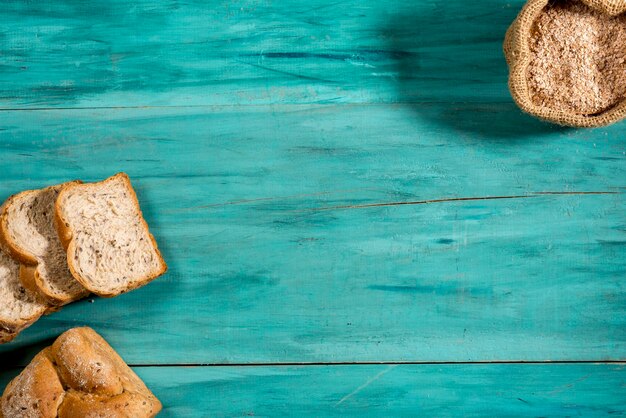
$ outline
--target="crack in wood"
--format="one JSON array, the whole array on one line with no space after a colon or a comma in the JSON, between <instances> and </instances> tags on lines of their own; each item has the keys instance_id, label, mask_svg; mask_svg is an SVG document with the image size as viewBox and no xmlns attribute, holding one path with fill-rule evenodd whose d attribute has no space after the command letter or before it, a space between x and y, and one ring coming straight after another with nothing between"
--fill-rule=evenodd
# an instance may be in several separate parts
<instances>
[{"instance_id":1,"label":"crack in wood","mask_svg":"<svg viewBox=\"0 0 626 418\"><path fill-rule=\"evenodd\" d=\"M602 195L621 194L618 192L607 191L589 192L582 191L584 192L534 192L524 195L496 196L467 197L449 198L435 199L416 201L385 202L355 205L334 206L314 208L309 209L315 211L335 210L352 209L359 209L379 207L414 205L418 205L453 202L464 201L497 200L533 198L544 195Z\"/></svg>"}]
</instances>

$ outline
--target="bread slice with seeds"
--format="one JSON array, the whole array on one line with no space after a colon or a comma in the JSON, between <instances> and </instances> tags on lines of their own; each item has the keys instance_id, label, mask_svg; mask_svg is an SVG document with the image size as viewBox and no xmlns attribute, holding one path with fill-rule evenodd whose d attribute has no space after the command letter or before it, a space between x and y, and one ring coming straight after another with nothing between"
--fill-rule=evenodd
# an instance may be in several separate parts
<instances>
[{"instance_id":1,"label":"bread slice with seeds","mask_svg":"<svg viewBox=\"0 0 626 418\"><path fill-rule=\"evenodd\" d=\"M19 278L19 264L14 260L4 251L0 249L0 343L10 342L19 332L33 323L49 309L49 305L44 301L35 293L30 291L23 286Z\"/></svg>"},{"instance_id":2,"label":"bread slice with seeds","mask_svg":"<svg viewBox=\"0 0 626 418\"><path fill-rule=\"evenodd\" d=\"M26 191L10 197L4 205L0 215L0 238L12 256L22 264L20 270L20 278L24 286L30 290L38 293L48 302L55 305L63 305L87 296L89 292L72 276L68 266L66 252L59 239L56 227L55 210L56 199L61 191L66 187L81 182L76 181L35 190Z\"/></svg>"},{"instance_id":3,"label":"bread slice with seeds","mask_svg":"<svg viewBox=\"0 0 626 418\"><path fill-rule=\"evenodd\" d=\"M68 264L73 275L86 289L100 296L112 297L144 285L164 273L168 269L161 255L144 219L134 190L126 173L119 173L98 183L68 185L60 193L56 202L56 213L57 227L61 241L67 249Z\"/></svg>"}]
</instances>

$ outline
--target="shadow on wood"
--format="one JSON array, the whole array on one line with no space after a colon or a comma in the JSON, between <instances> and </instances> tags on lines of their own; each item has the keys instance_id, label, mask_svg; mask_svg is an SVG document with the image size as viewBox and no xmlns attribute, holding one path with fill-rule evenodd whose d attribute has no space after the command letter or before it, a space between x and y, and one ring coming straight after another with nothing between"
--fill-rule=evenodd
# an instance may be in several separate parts
<instances>
[{"instance_id":1,"label":"shadow on wood","mask_svg":"<svg viewBox=\"0 0 626 418\"><path fill-rule=\"evenodd\" d=\"M44 348L51 345L55 341L56 337L43 339L31 344L10 343L7 345L15 344L15 347L1 353L0 358L0 382L7 381L7 382L18 374L23 369L20 367L16 367L13 365L18 364L25 365L29 363L36 354ZM4 390L4 386L0 386L0 396ZM10 364L14 366L5 366Z\"/></svg>"},{"instance_id":2,"label":"shadow on wood","mask_svg":"<svg viewBox=\"0 0 626 418\"><path fill-rule=\"evenodd\" d=\"M482 2L451 4L449 11L446 4L434 3L427 8L416 8L414 12L392 15L382 33L389 43L389 49L396 52L398 100L420 104L414 108L420 117L435 124L487 140L518 139L561 132L567 129L532 118L521 112L514 103L508 91L508 70L502 50L502 44L508 24L513 21L521 6L517 4L505 4L496 0L486 0ZM432 113L423 104L432 102L445 106L433 106Z\"/></svg>"},{"instance_id":3,"label":"shadow on wood","mask_svg":"<svg viewBox=\"0 0 626 418\"><path fill-rule=\"evenodd\" d=\"M137 178L131 178L133 182L133 186L137 195L143 215L149 225L150 231L154 236L161 254L167 265L167 270L164 275L155 279L157 281L167 281L167 285L171 292L175 292L174 287L179 285L179 280L174 279L180 276L180 269L175 256L172 251L172 246L177 244L165 241L163 231L167 226L161 224L159 213L160 210L159 205L154 203L147 195L155 191L145 187L141 179ZM162 293L164 300L151 299L151 303L162 303L165 299L167 295ZM167 178L162 181L171 182L176 181L176 178Z\"/></svg>"}]
</instances>

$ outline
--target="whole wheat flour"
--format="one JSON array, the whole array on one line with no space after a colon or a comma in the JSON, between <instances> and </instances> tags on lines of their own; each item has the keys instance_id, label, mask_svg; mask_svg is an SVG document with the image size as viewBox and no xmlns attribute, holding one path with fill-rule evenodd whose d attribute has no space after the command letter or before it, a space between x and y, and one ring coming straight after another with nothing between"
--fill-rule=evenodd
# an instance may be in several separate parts
<instances>
[{"instance_id":1,"label":"whole wheat flour","mask_svg":"<svg viewBox=\"0 0 626 418\"><path fill-rule=\"evenodd\" d=\"M556 108L582 115L595 115L613 107L626 97L626 15L611 16L577 1L571 0L552 1L542 10L532 28L530 42L531 59L528 69L528 79L530 96L535 105Z\"/></svg>"}]
</instances>

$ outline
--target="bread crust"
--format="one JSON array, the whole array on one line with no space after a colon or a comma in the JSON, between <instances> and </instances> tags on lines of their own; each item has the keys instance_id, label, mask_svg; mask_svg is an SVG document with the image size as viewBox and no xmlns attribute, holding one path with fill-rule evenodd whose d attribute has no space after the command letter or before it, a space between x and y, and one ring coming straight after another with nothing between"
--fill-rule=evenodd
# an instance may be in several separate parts
<instances>
[{"instance_id":1,"label":"bread crust","mask_svg":"<svg viewBox=\"0 0 626 418\"><path fill-rule=\"evenodd\" d=\"M40 317L49 312L47 307L43 308L35 314L25 319L19 323L0 318L0 332L7 336L7 340L0 339L0 343L4 343L12 341L19 333L30 326L40 318Z\"/></svg>"},{"instance_id":2,"label":"bread crust","mask_svg":"<svg viewBox=\"0 0 626 418\"><path fill-rule=\"evenodd\" d=\"M18 334L16 333L12 333L1 330L0 331L0 344L7 343L13 340ZM1 418L1 414L0 417Z\"/></svg>"},{"instance_id":3,"label":"bread crust","mask_svg":"<svg viewBox=\"0 0 626 418\"><path fill-rule=\"evenodd\" d=\"M46 348L39 353L35 357L23 372L10 382L5 389L0 406L2 413L8 417L18 417L56 418L58 409L63 399L64 391L55 369L51 355L51 348Z\"/></svg>"},{"instance_id":4,"label":"bread crust","mask_svg":"<svg viewBox=\"0 0 626 418\"><path fill-rule=\"evenodd\" d=\"M40 290L37 284L41 277L35 277L38 275L37 270L37 266L30 265L21 263L19 276L21 282L24 287L32 292L40 293Z\"/></svg>"},{"instance_id":5,"label":"bread crust","mask_svg":"<svg viewBox=\"0 0 626 418\"><path fill-rule=\"evenodd\" d=\"M0 416L18 416L11 413L17 410L25 417L57 418L56 417L70 418L74 417L149 418L156 416L162 407L160 402L103 338L90 328L74 328L61 335L51 347L46 348L40 352L19 376L9 383L0 402Z\"/></svg>"},{"instance_id":6,"label":"bread crust","mask_svg":"<svg viewBox=\"0 0 626 418\"><path fill-rule=\"evenodd\" d=\"M20 321L16 321L1 317L0 318L0 343L4 343L9 342L15 338L20 332L31 325L43 315L47 313L51 312L51 306L44 301L35 293L29 291L37 300L41 304L40 309L34 310L33 314L27 317L21 317ZM8 253L6 254L2 254L2 257L8 257ZM6 252L2 249L0 249L1 252Z\"/></svg>"},{"instance_id":7,"label":"bread crust","mask_svg":"<svg viewBox=\"0 0 626 418\"><path fill-rule=\"evenodd\" d=\"M22 248L19 244L12 239L8 229L9 219L9 208L19 199L31 194L57 187L61 187L61 191L68 186L82 184L81 180L74 180L58 185L49 186L42 189L28 190L11 196L1 208L0 217L0 241L8 251L11 256L21 263L20 270L20 280L25 288L38 294L46 300L49 304L61 306L83 298L89 295L89 291L80 292L74 297L59 297L47 291L46 287L43 283L43 279L40 272L39 262L35 256ZM56 221L56 213L54 217Z\"/></svg>"},{"instance_id":8,"label":"bread crust","mask_svg":"<svg viewBox=\"0 0 626 418\"><path fill-rule=\"evenodd\" d=\"M73 184L66 186L59 194L55 206L55 217L57 230L62 244L66 249L68 256L68 265L73 276L78 281L87 289L93 293L103 297L113 297L145 285L166 272L168 267L157 245L155 238L150 232L149 227L142 213L136 193L131 183L129 176L125 172L120 172L100 182L91 183ZM137 281L133 284L129 284L120 291L112 292L104 292L99 289L94 289L89 281L82 277L75 266L73 257L70 255L75 253L75 242L73 239L74 233L69 221L65 218L61 202L66 195L77 188L83 188L98 187L121 178L124 183L139 215L140 221L143 227L146 231L156 252L161 267L158 271L143 278Z\"/></svg>"},{"instance_id":9,"label":"bread crust","mask_svg":"<svg viewBox=\"0 0 626 418\"><path fill-rule=\"evenodd\" d=\"M8 208L13 205L17 198L26 194L34 192L30 190L12 195L6 200L0 208L0 243L2 247L12 258L21 263L29 265L37 265L37 260L33 256L20 250L18 246L10 239L10 235L8 231Z\"/></svg>"}]
</instances>

